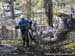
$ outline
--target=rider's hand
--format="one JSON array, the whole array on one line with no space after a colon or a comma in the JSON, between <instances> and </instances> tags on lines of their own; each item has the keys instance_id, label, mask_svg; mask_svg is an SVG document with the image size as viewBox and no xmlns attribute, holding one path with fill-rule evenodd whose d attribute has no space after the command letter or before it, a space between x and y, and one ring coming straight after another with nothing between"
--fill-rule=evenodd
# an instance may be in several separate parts
<instances>
[{"instance_id":1,"label":"rider's hand","mask_svg":"<svg viewBox=\"0 0 75 56\"><path fill-rule=\"evenodd\" d=\"M19 29L19 26L15 26L15 29Z\"/></svg>"}]
</instances>

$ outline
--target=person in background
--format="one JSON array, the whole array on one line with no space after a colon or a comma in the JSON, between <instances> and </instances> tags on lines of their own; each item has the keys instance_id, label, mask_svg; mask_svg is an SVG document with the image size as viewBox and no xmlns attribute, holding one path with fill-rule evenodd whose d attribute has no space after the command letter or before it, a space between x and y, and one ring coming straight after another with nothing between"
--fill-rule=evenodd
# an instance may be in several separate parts
<instances>
[{"instance_id":1,"label":"person in background","mask_svg":"<svg viewBox=\"0 0 75 56\"><path fill-rule=\"evenodd\" d=\"M37 22L35 20L32 25L32 27L35 29L33 30L37 30Z\"/></svg>"},{"instance_id":2,"label":"person in background","mask_svg":"<svg viewBox=\"0 0 75 56\"><path fill-rule=\"evenodd\" d=\"M36 36L37 38L37 25L36 21L34 21L30 23L30 29L32 32L30 35L31 42L34 41L37 46L38 44L39 43L35 40L37 40Z\"/></svg>"},{"instance_id":3,"label":"person in background","mask_svg":"<svg viewBox=\"0 0 75 56\"><path fill-rule=\"evenodd\" d=\"M67 22L69 30L70 32L72 29L72 19L71 15L67 18Z\"/></svg>"},{"instance_id":4,"label":"person in background","mask_svg":"<svg viewBox=\"0 0 75 56\"><path fill-rule=\"evenodd\" d=\"M63 7L64 8L62 8L64 12L66 12L68 8L64 2Z\"/></svg>"}]
</instances>

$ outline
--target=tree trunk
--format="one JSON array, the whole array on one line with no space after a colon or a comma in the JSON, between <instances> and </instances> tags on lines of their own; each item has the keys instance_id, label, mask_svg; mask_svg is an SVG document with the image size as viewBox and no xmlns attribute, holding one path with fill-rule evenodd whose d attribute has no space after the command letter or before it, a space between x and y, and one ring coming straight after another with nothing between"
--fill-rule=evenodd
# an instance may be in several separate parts
<instances>
[{"instance_id":1,"label":"tree trunk","mask_svg":"<svg viewBox=\"0 0 75 56\"><path fill-rule=\"evenodd\" d=\"M12 19L15 19L14 10L14 5L13 7L14 3L13 5L13 0L10 0L10 4L11 16Z\"/></svg>"},{"instance_id":2,"label":"tree trunk","mask_svg":"<svg viewBox=\"0 0 75 56\"><path fill-rule=\"evenodd\" d=\"M31 0L27 0L27 18L29 18L30 20L31 16Z\"/></svg>"},{"instance_id":3,"label":"tree trunk","mask_svg":"<svg viewBox=\"0 0 75 56\"><path fill-rule=\"evenodd\" d=\"M44 0L44 6L46 15L48 18L48 24L51 25L52 25L53 12L53 5L52 0Z\"/></svg>"}]
</instances>

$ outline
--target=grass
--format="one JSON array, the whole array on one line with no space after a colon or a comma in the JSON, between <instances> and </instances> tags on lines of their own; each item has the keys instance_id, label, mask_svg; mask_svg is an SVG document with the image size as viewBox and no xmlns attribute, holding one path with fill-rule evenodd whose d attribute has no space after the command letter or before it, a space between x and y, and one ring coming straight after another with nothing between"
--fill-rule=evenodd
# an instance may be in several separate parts
<instances>
[{"instance_id":1,"label":"grass","mask_svg":"<svg viewBox=\"0 0 75 56\"><path fill-rule=\"evenodd\" d=\"M10 44L17 45L21 45L22 44L22 40L16 40L18 39L14 40L1 40L1 44Z\"/></svg>"}]
</instances>

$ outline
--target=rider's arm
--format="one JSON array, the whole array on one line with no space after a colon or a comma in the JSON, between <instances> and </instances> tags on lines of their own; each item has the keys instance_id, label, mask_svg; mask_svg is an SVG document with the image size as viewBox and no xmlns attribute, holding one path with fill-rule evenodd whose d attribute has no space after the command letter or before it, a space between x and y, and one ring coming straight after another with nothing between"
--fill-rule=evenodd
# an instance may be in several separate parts
<instances>
[{"instance_id":1,"label":"rider's arm","mask_svg":"<svg viewBox=\"0 0 75 56\"><path fill-rule=\"evenodd\" d=\"M20 20L17 24L17 26L21 26L22 24Z\"/></svg>"},{"instance_id":2,"label":"rider's arm","mask_svg":"<svg viewBox=\"0 0 75 56\"><path fill-rule=\"evenodd\" d=\"M18 21L15 27L15 29L19 29L19 28L21 24L21 23L22 22Z\"/></svg>"},{"instance_id":3,"label":"rider's arm","mask_svg":"<svg viewBox=\"0 0 75 56\"><path fill-rule=\"evenodd\" d=\"M22 27L22 22L20 21L18 21L17 24L16 29L18 29L21 25Z\"/></svg>"}]
</instances>

